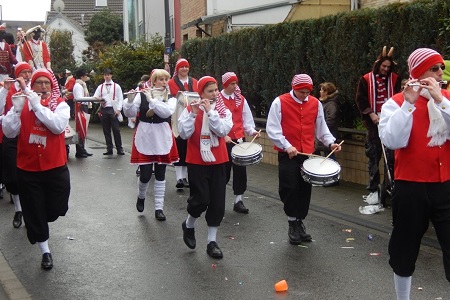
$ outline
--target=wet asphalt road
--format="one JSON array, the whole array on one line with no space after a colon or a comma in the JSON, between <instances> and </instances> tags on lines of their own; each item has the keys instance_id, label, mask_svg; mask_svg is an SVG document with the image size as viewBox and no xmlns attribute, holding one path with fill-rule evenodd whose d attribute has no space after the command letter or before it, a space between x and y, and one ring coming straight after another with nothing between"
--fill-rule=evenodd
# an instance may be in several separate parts
<instances>
[{"instance_id":1,"label":"wet asphalt road","mask_svg":"<svg viewBox=\"0 0 450 300\"><path fill-rule=\"evenodd\" d=\"M14 209L7 199L0 200L0 248L12 269L33 299L280 299L394 299L393 274L388 264L387 246L389 235L317 212L312 210L305 223L314 240L302 247L290 245L287 241L287 222L279 200L270 196L251 192L246 193L244 201L251 213L246 216L232 212L233 194L228 186L226 214L218 233L218 242L224 254L224 260L213 260L206 255L206 224L203 218L198 219L196 231L197 249L192 250L183 244L181 225L186 216L186 200L189 192L175 192L175 169L168 167L166 177L167 183L165 213L168 221L160 222L155 219L152 202L152 178L144 213L138 213L134 205L137 197L135 167L129 164L129 155L104 157L104 144L93 141L88 141L94 156L87 159L75 159L72 152L69 163L72 185L69 213L51 225L50 249L53 255L55 267L50 271L40 270L40 250L27 242L25 228L15 229L11 225ZM413 280L412 299L449 299L450 287L444 276L440 251L423 246ZM285 278L289 286L288 292L280 294L274 292L273 283Z\"/></svg>"}]
</instances>

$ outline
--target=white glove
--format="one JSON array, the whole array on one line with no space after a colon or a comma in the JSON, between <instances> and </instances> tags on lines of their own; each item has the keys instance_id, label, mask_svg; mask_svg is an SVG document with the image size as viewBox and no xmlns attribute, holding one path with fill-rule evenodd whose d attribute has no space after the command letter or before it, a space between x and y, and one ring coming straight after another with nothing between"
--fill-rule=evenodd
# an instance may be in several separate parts
<instances>
[{"instance_id":1,"label":"white glove","mask_svg":"<svg viewBox=\"0 0 450 300\"><path fill-rule=\"evenodd\" d=\"M37 93L33 92L32 92L26 97L28 97L30 104L33 109L39 104L40 104L41 98Z\"/></svg>"}]
</instances>

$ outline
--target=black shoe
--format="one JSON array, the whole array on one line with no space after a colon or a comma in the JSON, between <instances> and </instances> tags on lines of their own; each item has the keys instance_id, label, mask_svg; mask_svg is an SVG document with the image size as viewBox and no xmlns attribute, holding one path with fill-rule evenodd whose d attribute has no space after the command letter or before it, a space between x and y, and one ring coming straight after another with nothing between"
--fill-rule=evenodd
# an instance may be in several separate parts
<instances>
[{"instance_id":1,"label":"black shoe","mask_svg":"<svg viewBox=\"0 0 450 300\"><path fill-rule=\"evenodd\" d=\"M76 153L75 156L77 158L86 158L89 156L87 154L83 153Z\"/></svg>"},{"instance_id":2,"label":"black shoe","mask_svg":"<svg viewBox=\"0 0 450 300\"><path fill-rule=\"evenodd\" d=\"M176 184L176 188L178 189L182 189L184 186L184 184L183 179L179 179Z\"/></svg>"},{"instance_id":3,"label":"black shoe","mask_svg":"<svg viewBox=\"0 0 450 300\"><path fill-rule=\"evenodd\" d=\"M311 242L312 240L312 238L310 234L306 233L306 228L302 221L303 220L297 220L299 232L300 238L302 242Z\"/></svg>"},{"instance_id":4,"label":"black shoe","mask_svg":"<svg viewBox=\"0 0 450 300\"><path fill-rule=\"evenodd\" d=\"M88 153L85 149L84 151L84 154L88 156L92 156L93 154L92 153Z\"/></svg>"},{"instance_id":5,"label":"black shoe","mask_svg":"<svg viewBox=\"0 0 450 300\"><path fill-rule=\"evenodd\" d=\"M112 150L108 150L108 151L103 153L103 155L113 155L113 151Z\"/></svg>"},{"instance_id":6,"label":"black shoe","mask_svg":"<svg viewBox=\"0 0 450 300\"><path fill-rule=\"evenodd\" d=\"M49 270L53 268L53 262L51 253L44 253L42 257L41 266L41 268L45 270Z\"/></svg>"},{"instance_id":7,"label":"black shoe","mask_svg":"<svg viewBox=\"0 0 450 300\"><path fill-rule=\"evenodd\" d=\"M138 212L143 212L144 210L144 205L145 199L146 198L142 199L138 197L137 200L136 205L136 209L137 207Z\"/></svg>"},{"instance_id":8,"label":"black shoe","mask_svg":"<svg viewBox=\"0 0 450 300\"><path fill-rule=\"evenodd\" d=\"M294 245L300 245L301 243L301 239L299 229L299 224L296 222L298 221L288 221L289 225L289 227L288 232L289 242Z\"/></svg>"},{"instance_id":9,"label":"black shoe","mask_svg":"<svg viewBox=\"0 0 450 300\"><path fill-rule=\"evenodd\" d=\"M207 250L206 251L209 256L213 258L219 259L223 258L223 254L217 243L215 241L211 241L207 246Z\"/></svg>"},{"instance_id":10,"label":"black shoe","mask_svg":"<svg viewBox=\"0 0 450 300\"><path fill-rule=\"evenodd\" d=\"M20 211L16 211L13 220L13 227L15 228L19 228L22 224L22 212Z\"/></svg>"},{"instance_id":11,"label":"black shoe","mask_svg":"<svg viewBox=\"0 0 450 300\"><path fill-rule=\"evenodd\" d=\"M195 230L194 228L187 228L186 226L186 222L185 220L182 224L183 235L183 239L185 243L190 249L194 249L196 247Z\"/></svg>"},{"instance_id":12,"label":"black shoe","mask_svg":"<svg viewBox=\"0 0 450 300\"><path fill-rule=\"evenodd\" d=\"M189 188L190 187L189 183L186 178L183 178L182 181L183 181L183 185L185 188Z\"/></svg>"},{"instance_id":13,"label":"black shoe","mask_svg":"<svg viewBox=\"0 0 450 300\"><path fill-rule=\"evenodd\" d=\"M244 214L248 214L249 212L249 211L244 205L242 201L238 201L238 202L234 204L233 209L236 212Z\"/></svg>"},{"instance_id":14,"label":"black shoe","mask_svg":"<svg viewBox=\"0 0 450 300\"><path fill-rule=\"evenodd\" d=\"M124 153L123 149L119 149L121 150L117 150L117 154L120 155L125 155L125 151Z\"/></svg>"},{"instance_id":15,"label":"black shoe","mask_svg":"<svg viewBox=\"0 0 450 300\"><path fill-rule=\"evenodd\" d=\"M166 220L166 216L164 215L163 210L155 210L155 218L159 221L164 221Z\"/></svg>"}]
</instances>

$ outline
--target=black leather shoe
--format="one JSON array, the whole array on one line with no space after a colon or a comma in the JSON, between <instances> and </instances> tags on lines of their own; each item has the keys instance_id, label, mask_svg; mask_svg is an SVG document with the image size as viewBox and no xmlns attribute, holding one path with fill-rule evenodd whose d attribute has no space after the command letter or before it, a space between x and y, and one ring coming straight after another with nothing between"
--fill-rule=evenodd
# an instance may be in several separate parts
<instances>
[{"instance_id":1,"label":"black leather shoe","mask_svg":"<svg viewBox=\"0 0 450 300\"><path fill-rule=\"evenodd\" d=\"M183 178L182 181L183 181L183 185L185 188L189 188L190 187L189 183L186 178Z\"/></svg>"},{"instance_id":2,"label":"black leather shoe","mask_svg":"<svg viewBox=\"0 0 450 300\"><path fill-rule=\"evenodd\" d=\"M163 210L155 210L155 218L160 221L164 221L166 220L166 216L164 215Z\"/></svg>"},{"instance_id":3,"label":"black leather shoe","mask_svg":"<svg viewBox=\"0 0 450 300\"><path fill-rule=\"evenodd\" d=\"M103 155L113 155L113 151L112 150L108 150L108 151L103 153Z\"/></svg>"},{"instance_id":4,"label":"black leather shoe","mask_svg":"<svg viewBox=\"0 0 450 300\"><path fill-rule=\"evenodd\" d=\"M306 228L302 221L303 220L297 220L299 232L300 238L302 242L311 242L312 240L312 238L310 234L306 233Z\"/></svg>"},{"instance_id":5,"label":"black leather shoe","mask_svg":"<svg viewBox=\"0 0 450 300\"><path fill-rule=\"evenodd\" d=\"M20 211L16 211L13 220L13 227L15 228L19 228L22 224L22 212Z\"/></svg>"},{"instance_id":6,"label":"black leather shoe","mask_svg":"<svg viewBox=\"0 0 450 300\"><path fill-rule=\"evenodd\" d=\"M124 153L123 149L119 149L121 150L117 150L117 154L120 155L125 155L125 151Z\"/></svg>"},{"instance_id":7,"label":"black leather shoe","mask_svg":"<svg viewBox=\"0 0 450 300\"><path fill-rule=\"evenodd\" d=\"M238 202L234 204L233 209L236 212L244 214L248 214L249 212L249 211L244 205L242 201L238 201Z\"/></svg>"},{"instance_id":8,"label":"black leather shoe","mask_svg":"<svg viewBox=\"0 0 450 300\"><path fill-rule=\"evenodd\" d=\"M138 212L143 212L144 210L144 205L145 199L146 198L142 199L138 197L137 200L136 205L136 209L137 207Z\"/></svg>"},{"instance_id":9,"label":"black leather shoe","mask_svg":"<svg viewBox=\"0 0 450 300\"><path fill-rule=\"evenodd\" d=\"M84 151L84 154L88 156L92 156L93 154L92 153L88 153L85 149Z\"/></svg>"},{"instance_id":10,"label":"black leather shoe","mask_svg":"<svg viewBox=\"0 0 450 300\"><path fill-rule=\"evenodd\" d=\"M187 228L186 226L186 222L185 220L182 224L183 235L183 239L185 243L190 249L194 249L196 247L195 230L194 228Z\"/></svg>"},{"instance_id":11,"label":"black leather shoe","mask_svg":"<svg viewBox=\"0 0 450 300\"><path fill-rule=\"evenodd\" d=\"M219 259L223 258L223 254L217 243L215 241L211 241L207 246L207 250L206 251L209 256L213 258Z\"/></svg>"},{"instance_id":12,"label":"black leather shoe","mask_svg":"<svg viewBox=\"0 0 450 300\"><path fill-rule=\"evenodd\" d=\"M184 184L182 179L178 179L180 180L177 180L176 187L177 189L181 189L184 188Z\"/></svg>"},{"instance_id":13,"label":"black leather shoe","mask_svg":"<svg viewBox=\"0 0 450 300\"><path fill-rule=\"evenodd\" d=\"M89 156L87 154L83 153L76 153L75 156L77 158L86 158Z\"/></svg>"},{"instance_id":14,"label":"black leather shoe","mask_svg":"<svg viewBox=\"0 0 450 300\"><path fill-rule=\"evenodd\" d=\"M297 221L288 221L289 225L288 234L290 244L296 245L300 245L301 243L301 239L299 229L299 225Z\"/></svg>"},{"instance_id":15,"label":"black leather shoe","mask_svg":"<svg viewBox=\"0 0 450 300\"><path fill-rule=\"evenodd\" d=\"M49 270L53 268L53 262L51 253L44 253L42 257L41 266L41 268L45 270Z\"/></svg>"}]
</instances>

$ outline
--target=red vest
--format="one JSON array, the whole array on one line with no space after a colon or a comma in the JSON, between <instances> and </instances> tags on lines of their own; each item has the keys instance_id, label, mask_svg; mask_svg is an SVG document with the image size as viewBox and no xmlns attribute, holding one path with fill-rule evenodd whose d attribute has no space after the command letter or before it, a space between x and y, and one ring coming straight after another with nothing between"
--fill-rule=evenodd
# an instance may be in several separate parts
<instances>
[{"instance_id":1,"label":"red vest","mask_svg":"<svg viewBox=\"0 0 450 300\"><path fill-rule=\"evenodd\" d=\"M234 98L234 100L228 100L222 95L221 95L224 103L227 108L229 109L232 114L232 116L233 126L228 134L228 135L231 139L236 140L245 136L243 122L243 116L244 98L242 95L240 96L242 100L239 106L236 106L236 94L233 94Z\"/></svg>"},{"instance_id":2,"label":"red vest","mask_svg":"<svg viewBox=\"0 0 450 300\"><path fill-rule=\"evenodd\" d=\"M20 133L18 137L17 154L17 167L23 170L30 171L44 171L65 165L67 161L67 156L65 144L65 136L64 132L58 134L54 134L44 126L40 127L44 129L39 134L46 137L46 147L40 144L30 144L29 141L31 132L36 126L40 126L41 122L36 118L34 111L29 111L28 101L26 101L20 117L21 121L21 126ZM58 100L58 104L64 101L60 97Z\"/></svg>"},{"instance_id":3,"label":"red vest","mask_svg":"<svg viewBox=\"0 0 450 300\"><path fill-rule=\"evenodd\" d=\"M200 151L200 136L202 125L203 115L203 111L199 109L199 111L194 122L195 129L191 137L187 141L187 147L186 162L188 163L200 165L212 165L224 163L229 161L228 154L224 138L218 136L219 143L218 147L211 147L211 151L213 154L216 160L215 162L204 162L201 156ZM190 111L190 108L187 109Z\"/></svg>"},{"instance_id":4,"label":"red vest","mask_svg":"<svg viewBox=\"0 0 450 300\"><path fill-rule=\"evenodd\" d=\"M300 104L293 99L289 93L279 96L281 108L281 113L282 117L281 120L282 134L285 136L286 140L300 152L307 153L313 153L315 149L314 147L316 118L318 114L319 100L311 95L308 96L308 101L304 101ZM281 152L285 152L286 151L275 146L274 149Z\"/></svg>"},{"instance_id":5,"label":"red vest","mask_svg":"<svg viewBox=\"0 0 450 300\"><path fill-rule=\"evenodd\" d=\"M429 120L427 105L428 100L420 96L415 104L415 109L413 113L413 125L407 147L395 150L394 176L395 180L404 180L416 182L442 182L450 180L450 141L447 140L442 146L437 146L431 147L427 146L431 138L427 137L428 128L430 123ZM392 97L400 107L404 101L403 94L399 93ZM450 91L442 90L442 94L448 99L450 98Z\"/></svg>"}]
</instances>

